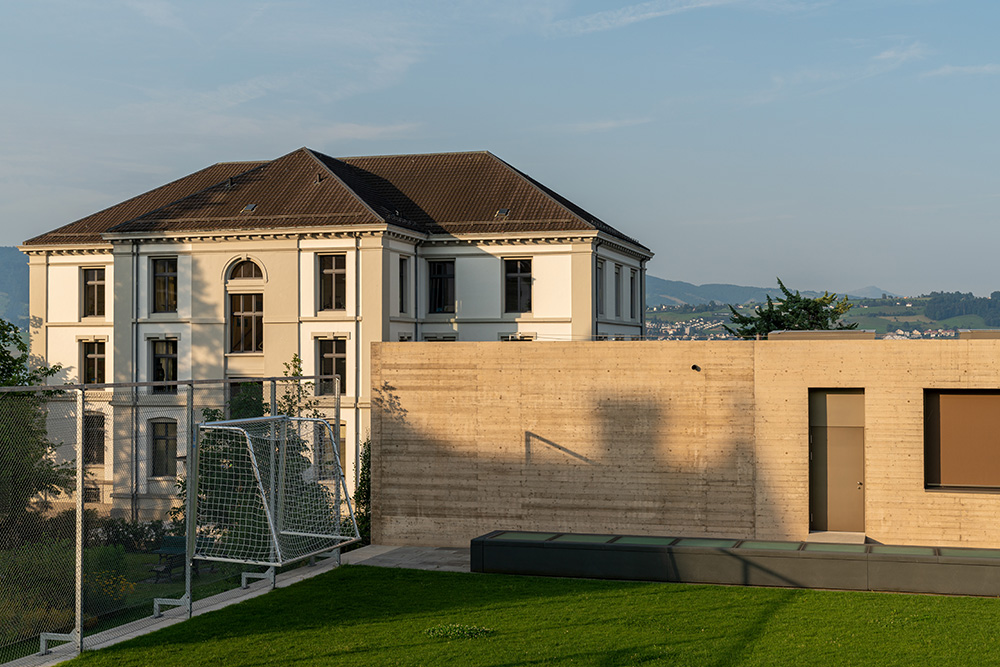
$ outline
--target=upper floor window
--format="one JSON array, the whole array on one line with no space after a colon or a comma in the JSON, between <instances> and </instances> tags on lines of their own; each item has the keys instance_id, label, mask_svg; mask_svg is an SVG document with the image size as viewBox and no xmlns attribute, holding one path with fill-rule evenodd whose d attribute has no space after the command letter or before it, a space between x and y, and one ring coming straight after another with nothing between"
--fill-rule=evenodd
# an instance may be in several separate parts
<instances>
[{"instance_id":1,"label":"upper floor window","mask_svg":"<svg viewBox=\"0 0 1000 667\"><path fill-rule=\"evenodd\" d=\"M428 261L429 283L429 290L428 313L455 313L455 260L435 260Z\"/></svg>"},{"instance_id":2,"label":"upper floor window","mask_svg":"<svg viewBox=\"0 0 1000 667\"><path fill-rule=\"evenodd\" d=\"M505 293L505 312L509 313L526 312L531 312L531 259L504 259L505 277L504 289Z\"/></svg>"},{"instance_id":3,"label":"upper floor window","mask_svg":"<svg viewBox=\"0 0 1000 667\"><path fill-rule=\"evenodd\" d=\"M84 417L84 464L103 464L105 460L105 417L103 413L97 412L85 412Z\"/></svg>"},{"instance_id":4,"label":"upper floor window","mask_svg":"<svg viewBox=\"0 0 1000 667\"><path fill-rule=\"evenodd\" d=\"M319 310L346 310L346 254L335 254L333 255L319 255Z\"/></svg>"},{"instance_id":5,"label":"upper floor window","mask_svg":"<svg viewBox=\"0 0 1000 667\"><path fill-rule=\"evenodd\" d=\"M603 315L605 310L605 296L604 273L604 260L598 260L596 264L596 276L597 298L597 311L598 315Z\"/></svg>"},{"instance_id":6,"label":"upper floor window","mask_svg":"<svg viewBox=\"0 0 1000 667\"><path fill-rule=\"evenodd\" d=\"M339 377L340 383L340 388L342 395L345 391L346 369L346 339L323 339L318 341L318 373L321 377L318 387L318 394L325 395L334 393L334 383L333 376Z\"/></svg>"},{"instance_id":7,"label":"upper floor window","mask_svg":"<svg viewBox=\"0 0 1000 667\"><path fill-rule=\"evenodd\" d=\"M615 318L621 318L622 312L622 306L621 302L622 292L622 268L620 265L616 264L614 268L614 288L615 292L614 296L615 312Z\"/></svg>"},{"instance_id":8,"label":"upper floor window","mask_svg":"<svg viewBox=\"0 0 1000 667\"><path fill-rule=\"evenodd\" d=\"M263 352L263 294L257 293L247 294L230 294L230 352L237 353Z\"/></svg>"},{"instance_id":9,"label":"upper floor window","mask_svg":"<svg viewBox=\"0 0 1000 667\"><path fill-rule=\"evenodd\" d=\"M151 342L152 362L152 381L157 382L171 382L178 380L177 365L177 340L155 340ZM177 385L159 385L152 388L152 393L177 393Z\"/></svg>"},{"instance_id":10,"label":"upper floor window","mask_svg":"<svg viewBox=\"0 0 1000 667\"><path fill-rule=\"evenodd\" d=\"M150 453L151 469L149 473L149 477L176 477L177 424L175 420L159 419L150 422L151 439L150 446Z\"/></svg>"},{"instance_id":11,"label":"upper floor window","mask_svg":"<svg viewBox=\"0 0 1000 667\"><path fill-rule=\"evenodd\" d=\"M83 361L83 383L88 384L105 384L105 342L101 341L84 342L82 351Z\"/></svg>"},{"instance_id":12,"label":"upper floor window","mask_svg":"<svg viewBox=\"0 0 1000 667\"><path fill-rule=\"evenodd\" d=\"M83 315L86 317L103 317L105 314L105 268L85 268L83 271L84 287L83 296Z\"/></svg>"},{"instance_id":13,"label":"upper floor window","mask_svg":"<svg viewBox=\"0 0 1000 667\"><path fill-rule=\"evenodd\" d=\"M404 257L399 257L399 313L404 315L407 311L408 276L408 258Z\"/></svg>"},{"instance_id":14,"label":"upper floor window","mask_svg":"<svg viewBox=\"0 0 1000 667\"><path fill-rule=\"evenodd\" d=\"M638 318L638 286L637 271L634 269L630 269L630 318L634 320Z\"/></svg>"},{"instance_id":15,"label":"upper floor window","mask_svg":"<svg viewBox=\"0 0 1000 667\"><path fill-rule=\"evenodd\" d=\"M153 289L153 312L158 313L177 312L177 258L172 256L167 258L156 258L152 259Z\"/></svg>"},{"instance_id":16,"label":"upper floor window","mask_svg":"<svg viewBox=\"0 0 1000 667\"><path fill-rule=\"evenodd\" d=\"M236 263L232 268L230 274L230 279L263 279L263 274L259 266L251 260L243 260Z\"/></svg>"}]
</instances>

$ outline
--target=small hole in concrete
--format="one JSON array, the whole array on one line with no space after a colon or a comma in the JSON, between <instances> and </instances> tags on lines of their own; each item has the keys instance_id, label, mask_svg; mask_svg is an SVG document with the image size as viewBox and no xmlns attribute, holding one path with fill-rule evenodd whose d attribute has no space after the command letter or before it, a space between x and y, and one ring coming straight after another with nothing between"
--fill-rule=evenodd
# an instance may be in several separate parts
<instances>
[{"instance_id":1,"label":"small hole in concrete","mask_svg":"<svg viewBox=\"0 0 1000 667\"><path fill-rule=\"evenodd\" d=\"M701 367L697 365L693 365L692 364L691 369L697 372L699 372L701 371Z\"/></svg>"}]
</instances>

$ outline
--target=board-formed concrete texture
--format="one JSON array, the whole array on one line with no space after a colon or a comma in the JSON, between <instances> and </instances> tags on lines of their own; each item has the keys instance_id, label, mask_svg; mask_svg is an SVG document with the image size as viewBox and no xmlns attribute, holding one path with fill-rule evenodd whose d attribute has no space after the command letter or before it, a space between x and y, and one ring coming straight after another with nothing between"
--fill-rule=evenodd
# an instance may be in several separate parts
<instances>
[{"instance_id":1,"label":"board-formed concrete texture","mask_svg":"<svg viewBox=\"0 0 1000 667\"><path fill-rule=\"evenodd\" d=\"M616 535L587 535L497 530L470 541L470 569L475 572L692 583L995 596L1000 595L1000 551L987 549L962 549L864 544L844 544L665 537L657 538Z\"/></svg>"},{"instance_id":2,"label":"board-formed concrete texture","mask_svg":"<svg viewBox=\"0 0 1000 667\"><path fill-rule=\"evenodd\" d=\"M673 535L767 541L803 541L809 536L809 393L817 389L859 389L864 391L864 524L859 530L873 543L953 547L1000 547L1000 493L993 490L928 489L924 479L924 390L1000 389L1000 340L978 339L925 341L807 340L757 341L647 341L491 343L383 343L372 346L373 538L382 544L460 546L497 528L590 534Z\"/></svg>"}]
</instances>

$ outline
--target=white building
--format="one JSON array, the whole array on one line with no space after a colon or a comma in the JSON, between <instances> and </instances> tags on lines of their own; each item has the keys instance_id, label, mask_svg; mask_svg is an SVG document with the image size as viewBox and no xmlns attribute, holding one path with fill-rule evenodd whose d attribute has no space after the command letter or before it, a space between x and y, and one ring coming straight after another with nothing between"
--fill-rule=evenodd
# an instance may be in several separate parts
<instances>
[{"instance_id":1,"label":"white building","mask_svg":"<svg viewBox=\"0 0 1000 667\"><path fill-rule=\"evenodd\" d=\"M644 267L651 251L488 152L344 158L337 159L303 148L271 161L219 163L23 243L20 249L30 256L32 352L65 368L58 380L94 383L279 376L294 353L302 357L305 374L341 376L349 479L354 477L357 445L364 439L370 402L369 347L374 341L516 340L586 340L642 337L644 329ZM163 458L184 457L186 426L167 419L138 425L136 455L148 459L141 488L150 497L171 495L176 463ZM110 488L122 472L113 467L121 455L107 451L93 471ZM169 391L145 399L170 405Z\"/></svg>"}]
</instances>

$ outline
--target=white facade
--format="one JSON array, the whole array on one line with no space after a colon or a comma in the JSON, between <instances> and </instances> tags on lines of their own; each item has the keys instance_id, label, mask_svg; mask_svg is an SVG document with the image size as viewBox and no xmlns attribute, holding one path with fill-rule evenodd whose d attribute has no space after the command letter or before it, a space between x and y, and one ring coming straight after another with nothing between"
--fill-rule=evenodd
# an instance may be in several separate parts
<instances>
[{"instance_id":1,"label":"white facade","mask_svg":"<svg viewBox=\"0 0 1000 667\"><path fill-rule=\"evenodd\" d=\"M131 383L164 380L202 380L282 376L285 363L298 354L306 376L343 371L341 420L347 443L345 473L353 486L359 445L367 436L372 395L369 376L370 345L378 341L592 340L596 337L637 339L643 335L644 265L652 253L635 243L601 229L509 233L429 234L395 226L390 220L374 226L295 227L294 221L279 229L134 232L112 227L86 248L39 237L21 247L30 257L33 352L64 368L55 382L96 382L94 350L102 349L103 382ZM169 507L174 475L182 472L189 424L183 395L165 393L142 396L145 411L129 406L130 423L121 423L127 400L123 392L105 406L108 450L92 471L104 487L102 500L120 509L126 494L135 505L137 495L153 513ZM153 448L163 419L173 420L177 433L174 450L178 466L166 465ZM103 269L104 313L92 314L97 279L91 269ZM234 267L248 260L259 269L259 276L233 276ZM131 479L129 494L118 488L123 479ZM120 442L131 442L132 452L119 452ZM153 368L169 368L168 377L157 376ZM255 310L245 318L241 315L249 302ZM322 405L333 406L328 397L317 396ZM175 298L164 301L164 285ZM321 352L331 355L325 368Z\"/></svg>"}]
</instances>

